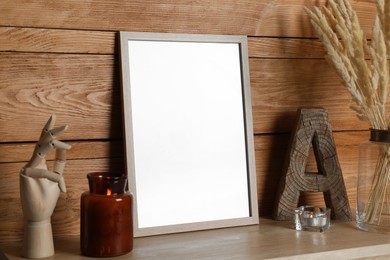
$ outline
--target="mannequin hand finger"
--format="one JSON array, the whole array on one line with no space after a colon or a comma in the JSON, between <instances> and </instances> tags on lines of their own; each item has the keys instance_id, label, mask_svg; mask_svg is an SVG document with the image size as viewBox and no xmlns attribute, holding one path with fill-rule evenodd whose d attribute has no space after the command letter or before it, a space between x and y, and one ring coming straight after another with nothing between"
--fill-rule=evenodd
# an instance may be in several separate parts
<instances>
[{"instance_id":1,"label":"mannequin hand finger","mask_svg":"<svg viewBox=\"0 0 390 260\"><path fill-rule=\"evenodd\" d=\"M45 156L50 150L55 149L64 150L68 150L72 147L71 146L63 142L56 140L54 140L50 142L43 145L42 145L38 143L37 146L37 151L36 149L37 154L41 157L45 157Z\"/></svg>"},{"instance_id":2,"label":"mannequin hand finger","mask_svg":"<svg viewBox=\"0 0 390 260\"><path fill-rule=\"evenodd\" d=\"M49 134L54 138L58 135L67 130L68 129L68 125L63 126L59 127L49 130Z\"/></svg>"},{"instance_id":3,"label":"mannequin hand finger","mask_svg":"<svg viewBox=\"0 0 390 260\"><path fill-rule=\"evenodd\" d=\"M61 191L62 192L66 193L67 192L66 188L65 181L62 175L60 175L61 177L59 183L58 181L58 185Z\"/></svg>"},{"instance_id":4,"label":"mannequin hand finger","mask_svg":"<svg viewBox=\"0 0 390 260\"><path fill-rule=\"evenodd\" d=\"M61 175L63 174L66 162L66 150L58 149L57 148L56 153L54 165L54 172L57 173Z\"/></svg>"},{"instance_id":5,"label":"mannequin hand finger","mask_svg":"<svg viewBox=\"0 0 390 260\"><path fill-rule=\"evenodd\" d=\"M36 152L39 156L43 158L49 151L55 148L55 144L52 142L51 142L44 144L38 143L37 146Z\"/></svg>"},{"instance_id":6,"label":"mannequin hand finger","mask_svg":"<svg viewBox=\"0 0 390 260\"><path fill-rule=\"evenodd\" d=\"M34 178L45 178L51 181L58 183L58 185L60 189L62 192L66 192L66 188L65 183L63 176L58 174L44 169L32 168L25 168L23 172L21 173L24 174L26 176Z\"/></svg>"},{"instance_id":7,"label":"mannequin hand finger","mask_svg":"<svg viewBox=\"0 0 390 260\"><path fill-rule=\"evenodd\" d=\"M54 127L56 119L56 116L53 114L52 114L43 128L41 133L41 137L42 137L50 130Z\"/></svg>"},{"instance_id":8,"label":"mannequin hand finger","mask_svg":"<svg viewBox=\"0 0 390 260\"><path fill-rule=\"evenodd\" d=\"M61 175L63 174L65 167L66 161L58 160L56 160L54 164L54 167L53 172L54 172Z\"/></svg>"},{"instance_id":9,"label":"mannequin hand finger","mask_svg":"<svg viewBox=\"0 0 390 260\"><path fill-rule=\"evenodd\" d=\"M53 147L54 148L62 150L68 150L72 147L70 145L65 143L61 141L55 140L54 140L51 142Z\"/></svg>"},{"instance_id":10,"label":"mannequin hand finger","mask_svg":"<svg viewBox=\"0 0 390 260\"><path fill-rule=\"evenodd\" d=\"M50 142L55 139L57 135L67 130L68 126L66 124L65 126L57 127L59 128L50 129L47 131L41 134L41 136L39 140L39 142L41 145L45 145L45 144Z\"/></svg>"},{"instance_id":11,"label":"mannequin hand finger","mask_svg":"<svg viewBox=\"0 0 390 260\"><path fill-rule=\"evenodd\" d=\"M57 149L56 151L55 158L56 161L66 161L66 150L61 149Z\"/></svg>"},{"instance_id":12,"label":"mannequin hand finger","mask_svg":"<svg viewBox=\"0 0 390 260\"><path fill-rule=\"evenodd\" d=\"M53 130L56 134L57 133L61 132L67 129L67 125L63 127L57 128L50 131L46 133L42 136L37 144L37 154L42 157L43 157L52 149L56 148L64 150L68 150L72 147L71 146L67 144L57 140L54 140L55 136L55 134L51 134Z\"/></svg>"}]
</instances>

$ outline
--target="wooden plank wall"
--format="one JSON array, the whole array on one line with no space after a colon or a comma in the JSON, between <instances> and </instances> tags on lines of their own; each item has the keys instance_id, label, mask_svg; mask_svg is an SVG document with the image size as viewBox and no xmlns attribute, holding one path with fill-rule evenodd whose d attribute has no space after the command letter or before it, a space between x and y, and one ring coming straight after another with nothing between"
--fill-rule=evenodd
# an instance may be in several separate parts
<instances>
[{"instance_id":1,"label":"wooden plank wall","mask_svg":"<svg viewBox=\"0 0 390 260\"><path fill-rule=\"evenodd\" d=\"M270 216L293 121L298 106L321 106L328 109L338 153L352 207L354 207L357 172L357 145L368 137L368 125L359 121L348 107L351 103L349 95L343 88L338 77L323 59L323 47L317 39L303 10L303 6L322 5L326 0L197 0L89 0L77 1L71 0L55 1L41 0L31 1L16 0L0 2L0 204L0 241L20 240L22 236L22 214L19 199L18 172L30 156L41 129L51 113L57 114L57 125L69 124L69 130L60 137L72 145L65 173L68 193L61 195L52 218L54 236L79 235L79 195L87 189L86 172L123 169L122 134L118 48L117 41L119 31L132 31L247 35L249 40L250 67L260 216ZM351 1L357 12L369 37L375 10L374 0ZM321 194L305 194L301 199L304 203L324 204Z\"/></svg>"}]
</instances>

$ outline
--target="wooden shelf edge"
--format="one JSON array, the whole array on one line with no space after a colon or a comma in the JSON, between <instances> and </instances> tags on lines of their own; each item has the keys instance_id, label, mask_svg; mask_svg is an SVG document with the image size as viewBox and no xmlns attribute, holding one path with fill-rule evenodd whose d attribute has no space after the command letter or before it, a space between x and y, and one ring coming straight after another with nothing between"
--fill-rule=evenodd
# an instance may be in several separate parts
<instances>
[{"instance_id":1,"label":"wooden shelf edge","mask_svg":"<svg viewBox=\"0 0 390 260\"><path fill-rule=\"evenodd\" d=\"M260 219L260 224L258 225L174 234L138 238L134 239L134 249L131 253L112 259L184 259L227 259L315 259L355 259L366 259L375 257L375 259L385 259L390 256L390 235L360 231L356 229L354 222L342 222L336 221L332 222L330 229L323 233L303 231L295 231L292 227L292 222L278 221L267 219ZM80 255L78 236L74 237L55 238L55 246L56 254L48 259L68 259L72 260L91 259ZM9 259L20 259L21 242L14 242L0 245L0 251L4 252Z\"/></svg>"},{"instance_id":2,"label":"wooden shelf edge","mask_svg":"<svg viewBox=\"0 0 390 260\"><path fill-rule=\"evenodd\" d=\"M378 245L362 247L345 249L335 250L330 251L298 255L272 258L274 260L299 260L303 259L308 260L308 259L323 260L329 260L330 258L337 259L357 259L361 260L368 259L390 259L390 250L389 248L390 244L385 244L381 245Z\"/></svg>"}]
</instances>

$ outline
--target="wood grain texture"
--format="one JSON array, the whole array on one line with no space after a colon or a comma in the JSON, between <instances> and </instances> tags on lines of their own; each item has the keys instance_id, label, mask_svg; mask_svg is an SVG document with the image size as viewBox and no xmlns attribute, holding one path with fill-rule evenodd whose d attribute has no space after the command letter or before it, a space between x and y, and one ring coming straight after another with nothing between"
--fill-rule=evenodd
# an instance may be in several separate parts
<instances>
[{"instance_id":1,"label":"wood grain texture","mask_svg":"<svg viewBox=\"0 0 390 260\"><path fill-rule=\"evenodd\" d=\"M75 140L121 138L121 109L119 76L118 67L112 55L43 54L0 53L0 89L2 93L0 97L0 142L31 141L35 140L33 133L40 133L40 128L44 123L49 113L56 113L58 120L58 125L69 124L70 129L61 137L65 140ZM364 130L369 128L368 124L357 119L354 112L348 108L348 104L352 104L350 97L331 67L324 60L300 59L250 59L252 99L254 128L255 133L289 132L292 127L296 108L303 106L323 106L329 111L329 118L334 130ZM31 124L29 128L23 127L28 119L38 124ZM100 127L90 127L96 124Z\"/></svg>"},{"instance_id":2,"label":"wood grain texture","mask_svg":"<svg viewBox=\"0 0 390 260\"><path fill-rule=\"evenodd\" d=\"M0 90L2 94L0 98L0 142L35 141L45 123L45 119L51 113L55 113L57 117L57 125L69 124L69 130L60 137L65 140L78 140L116 138L121 138L121 110L118 68L112 56L102 55L76 55L42 54L38 55L30 54L0 53ZM27 128L25 126L26 122L35 122Z\"/></svg>"},{"instance_id":3,"label":"wood grain texture","mask_svg":"<svg viewBox=\"0 0 390 260\"><path fill-rule=\"evenodd\" d=\"M60 197L53 219L53 227L56 236L63 236L69 234L77 235L79 231L79 201L81 193L88 189L85 174L93 171L120 170L124 169L123 157L118 154L118 158L105 158L95 159L91 158L79 159L68 159L64 174L68 192ZM270 217L277 197L277 190L289 141L289 134L280 134L276 135L255 135L255 146L257 181L257 186L260 216ZM22 219L19 194L19 183L18 174L24 162L18 163L0 163L0 190L3 190L0 194L0 224L0 241L20 240L22 233ZM355 205L356 201L357 163L358 154L357 147L359 143L368 139L368 132L343 132L333 133L348 197L351 205ZM91 143L78 143L79 147L74 146L74 148L83 150L72 155L72 150L68 151L70 158L94 156L94 150L104 146L108 149L109 144L100 144L95 149ZM306 205L310 204L321 206L325 205L323 194L301 194L300 203ZM13 150L16 154L23 153L25 147L21 146L18 151L16 146ZM308 165L315 165L314 159L308 161ZM96 151L96 157L103 156L100 152ZM50 160L49 167L53 164Z\"/></svg>"},{"instance_id":4,"label":"wood grain texture","mask_svg":"<svg viewBox=\"0 0 390 260\"><path fill-rule=\"evenodd\" d=\"M332 133L332 129L329 123L327 111L322 108L300 108L297 113L296 120L296 124L291 135L287 155L284 162L284 167L281 176L273 216L277 220L294 220L294 209L299 207L300 192L319 192L323 194L327 208L331 208L331 213L332 219L347 220L352 220L352 215L347 196L344 182ZM318 168L314 171L307 171L307 161L309 161L310 149L315 154L314 159Z\"/></svg>"},{"instance_id":5,"label":"wood grain texture","mask_svg":"<svg viewBox=\"0 0 390 260\"><path fill-rule=\"evenodd\" d=\"M79 30L67 30L45 29L30 28L10 27L0 27L0 51L34 52L57 53L71 53L94 54L113 54L116 50L116 32L85 31Z\"/></svg>"},{"instance_id":6,"label":"wood grain texture","mask_svg":"<svg viewBox=\"0 0 390 260\"><path fill-rule=\"evenodd\" d=\"M34 1L16 0L1 2L0 9L0 188L0 241L20 240L22 231L18 178L19 169L29 158L42 127L51 112L57 115L57 125L69 124L69 130L59 138L72 144L73 148L69 153L65 176L69 193L61 195L53 220L54 236L78 235L79 229L79 196L86 188L85 174L89 171L123 169L122 128L121 117L119 55L116 41L119 30L130 31L229 34L240 34L249 36L250 67L255 135L259 208L261 216L270 216L275 201L277 189L297 106L322 106L328 110L330 123L335 131L334 137L350 204L355 205L357 170L357 144L368 138L368 124L357 120L355 114L347 107L352 103L340 80L323 58L324 51L303 10L304 5L323 5L326 0L251 0L229 1L128 0L88 0L82 1L70 0L58 1L38 0ZM376 3L372 0L352 0L352 5L356 9L365 32L370 37ZM302 193L300 197L300 204L324 205L323 195ZM309 162L308 167L315 167L314 162ZM50 154L47 159L52 160L54 154Z\"/></svg>"},{"instance_id":7,"label":"wood grain texture","mask_svg":"<svg viewBox=\"0 0 390 260\"><path fill-rule=\"evenodd\" d=\"M306 15L303 10L303 5L311 6L315 3L321 5L326 1L288 0L247 0L209 1L205 0L193 1L178 1L134 0L130 1L122 0L109 1L95 0L76 1L72 0L51 2L41 0L32 2L23 0L2 2L0 26L83 29L98 30L155 31L164 32L197 33L234 34L256 36L301 37L313 37L313 31ZM371 30L375 5L373 1L357 1L352 1L366 32Z\"/></svg>"},{"instance_id":8,"label":"wood grain texture","mask_svg":"<svg viewBox=\"0 0 390 260\"><path fill-rule=\"evenodd\" d=\"M290 134L279 134L277 135L260 135L255 137L255 147L257 175L257 184L260 216L265 216L270 217L277 198L277 192L279 183L283 169L283 164L287 155ZM336 132L333 134L340 164L349 202L353 208L356 203L356 187L358 172L358 144L369 139L369 131L363 131L361 132ZM300 197L299 205L308 205L325 206L323 194L309 192L311 193L302 193ZM307 162L309 168L316 165L315 158L313 158Z\"/></svg>"},{"instance_id":9,"label":"wood grain texture","mask_svg":"<svg viewBox=\"0 0 390 260\"><path fill-rule=\"evenodd\" d=\"M117 42L118 32L75 30L45 29L16 27L0 27L0 52L18 52L57 53L80 54L98 54L119 55L118 51ZM250 57L263 58L310 58L323 59L324 55L324 49L321 42L316 39L255 37L248 37L248 51Z\"/></svg>"},{"instance_id":10,"label":"wood grain texture","mask_svg":"<svg viewBox=\"0 0 390 260\"><path fill-rule=\"evenodd\" d=\"M254 129L254 133L290 132L293 125L296 109L303 106L312 107L323 107L328 110L330 123L335 131L344 130L365 130L369 128L368 124L359 120L349 106L353 104L349 94L341 83L341 80L325 60L299 59L250 59L250 65Z\"/></svg>"},{"instance_id":11,"label":"wood grain texture","mask_svg":"<svg viewBox=\"0 0 390 260\"><path fill-rule=\"evenodd\" d=\"M389 235L359 231L355 228L353 222L344 222L334 221L329 229L325 233L315 232L298 232L292 229L292 223L275 221L267 219L261 219L259 225L243 227L211 230L142 238L135 238L134 243L134 248L131 253L110 259L120 260L183 259L209 260L214 259L292 259L314 259L318 260L337 259L389 259L390 254L389 250L390 240ZM55 239L56 255L50 260L91 260L92 258L80 255L80 238L76 236L69 236ZM0 244L0 248L11 260L20 259L21 242Z\"/></svg>"},{"instance_id":12,"label":"wood grain texture","mask_svg":"<svg viewBox=\"0 0 390 260\"><path fill-rule=\"evenodd\" d=\"M66 143L73 147L67 151L66 156L68 160L79 159L85 159L112 158L123 157L123 144L122 140L111 140L113 141L105 140L106 141L99 140L93 141L71 141ZM27 162L31 157L36 143L0 143L0 163L10 163ZM54 160L55 154L54 150L46 155L46 160ZM58 140L61 140L60 135ZM37 138L40 136L37 134Z\"/></svg>"},{"instance_id":13,"label":"wood grain texture","mask_svg":"<svg viewBox=\"0 0 390 260\"><path fill-rule=\"evenodd\" d=\"M253 58L271 58L294 59L323 59L325 54L324 48L322 44L319 40L314 39L290 38L270 38L252 37L248 37L248 48L249 56Z\"/></svg>"}]
</instances>

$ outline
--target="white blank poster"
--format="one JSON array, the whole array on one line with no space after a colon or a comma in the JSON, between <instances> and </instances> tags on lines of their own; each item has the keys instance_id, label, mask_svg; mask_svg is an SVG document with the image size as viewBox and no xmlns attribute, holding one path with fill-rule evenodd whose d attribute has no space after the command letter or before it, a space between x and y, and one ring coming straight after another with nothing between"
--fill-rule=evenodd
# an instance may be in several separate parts
<instances>
[{"instance_id":1,"label":"white blank poster","mask_svg":"<svg viewBox=\"0 0 390 260\"><path fill-rule=\"evenodd\" d=\"M130 79L132 127L137 206L138 228L162 226L226 219L242 218L250 215L244 108L239 43L211 43L129 40L128 44Z\"/></svg>"}]
</instances>

